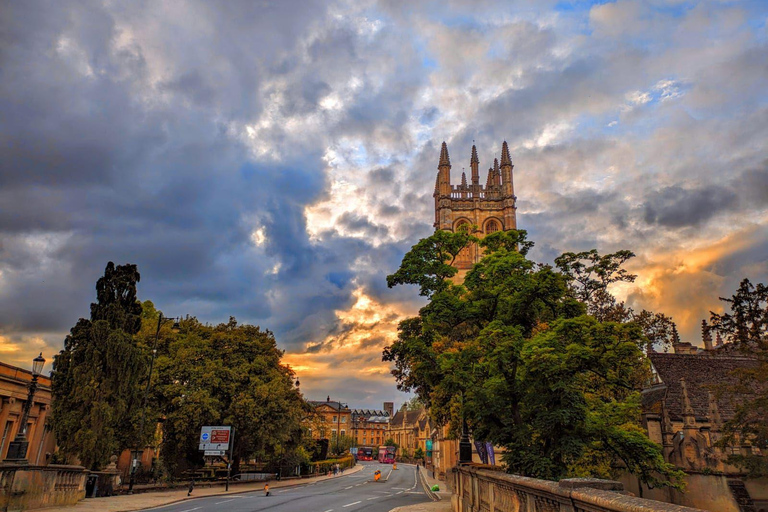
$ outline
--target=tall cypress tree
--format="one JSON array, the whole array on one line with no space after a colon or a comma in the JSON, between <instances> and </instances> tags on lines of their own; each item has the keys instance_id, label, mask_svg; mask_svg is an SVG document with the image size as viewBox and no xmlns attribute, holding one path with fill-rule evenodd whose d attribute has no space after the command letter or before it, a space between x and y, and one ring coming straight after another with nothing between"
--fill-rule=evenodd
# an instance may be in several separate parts
<instances>
[{"instance_id":1,"label":"tall cypress tree","mask_svg":"<svg viewBox=\"0 0 768 512\"><path fill-rule=\"evenodd\" d=\"M137 438L137 425L141 404L141 385L146 375L148 354L137 345L134 335L140 330L142 308L136 296L136 284L141 280L136 264L116 265L109 261L103 277L96 282L97 302L91 304L90 319L80 319L65 340L65 347L54 359L52 378L53 408L52 423L61 452L68 457L77 457L84 466L95 470L103 467L111 456L142 441Z\"/></svg>"}]
</instances>

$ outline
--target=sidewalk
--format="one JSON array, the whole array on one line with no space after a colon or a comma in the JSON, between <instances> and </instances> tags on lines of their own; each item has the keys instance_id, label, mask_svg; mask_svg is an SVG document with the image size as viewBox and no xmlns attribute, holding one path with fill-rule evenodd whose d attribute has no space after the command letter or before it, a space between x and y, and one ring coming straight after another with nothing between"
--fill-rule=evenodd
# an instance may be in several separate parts
<instances>
[{"instance_id":1,"label":"sidewalk","mask_svg":"<svg viewBox=\"0 0 768 512\"><path fill-rule=\"evenodd\" d=\"M397 507L389 512L451 512L451 492L448 488L445 482L432 478L430 471L419 465L418 468L420 475L430 488L437 483L441 491L433 492L441 500L401 507Z\"/></svg>"},{"instance_id":2,"label":"sidewalk","mask_svg":"<svg viewBox=\"0 0 768 512\"><path fill-rule=\"evenodd\" d=\"M166 505L177 502L210 496L223 496L263 490L265 482L255 482L251 484L244 484L230 485L230 492L225 492L223 484L206 488L196 488L191 496L187 497L187 489L144 493L129 495L124 495L102 498L91 498L82 500L74 506L37 509L41 512L129 512ZM323 481L355 473L363 469L363 465L358 465L345 471L344 475L324 476L284 481L269 481L270 490L287 487Z\"/></svg>"},{"instance_id":3,"label":"sidewalk","mask_svg":"<svg viewBox=\"0 0 768 512\"><path fill-rule=\"evenodd\" d=\"M433 493L438 496L441 502L446 502L450 503L451 497L451 491L445 482L441 480L436 479L432 477L432 472L421 466L418 466L420 474L424 479L431 490L431 486L438 485L440 490Z\"/></svg>"}]
</instances>

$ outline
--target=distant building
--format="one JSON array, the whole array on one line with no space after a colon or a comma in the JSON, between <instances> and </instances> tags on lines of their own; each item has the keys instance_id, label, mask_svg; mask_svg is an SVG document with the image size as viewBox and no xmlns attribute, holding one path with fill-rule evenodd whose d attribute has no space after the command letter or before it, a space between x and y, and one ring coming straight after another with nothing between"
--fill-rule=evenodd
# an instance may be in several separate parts
<instances>
[{"instance_id":1,"label":"distant building","mask_svg":"<svg viewBox=\"0 0 768 512\"><path fill-rule=\"evenodd\" d=\"M0 460L5 459L9 445L14 439L19 429L23 408L28 396L28 387L32 377L31 371L0 362L0 397L2 404L0 411L0 427L2 431L2 439L0 443ZM28 420L27 437L29 444L27 454L27 459L31 465L47 465L51 455L55 452L56 444L53 433L45 423L51 409L51 378L40 375L38 379L37 388L30 411Z\"/></svg>"},{"instance_id":2,"label":"distant building","mask_svg":"<svg viewBox=\"0 0 768 512\"><path fill-rule=\"evenodd\" d=\"M421 407L420 409L411 411L404 409L399 410L393 417L390 423L389 428L388 437L390 437L398 444L400 454L412 457L419 446L426 455L427 451L427 442L430 438L431 429L429 417L427 410Z\"/></svg>"},{"instance_id":3,"label":"distant building","mask_svg":"<svg viewBox=\"0 0 768 512\"><path fill-rule=\"evenodd\" d=\"M352 435L358 447L367 446L373 447L382 445L385 441L390 420L390 416L386 410L368 410L356 409L352 411Z\"/></svg>"},{"instance_id":4,"label":"distant building","mask_svg":"<svg viewBox=\"0 0 768 512\"><path fill-rule=\"evenodd\" d=\"M479 238L497 231L517 229L516 216L516 199L513 182L513 169L508 146L505 140L502 146L501 163L495 158L493 167L489 168L485 186L480 184L479 161L476 146L472 146L470 162L471 182L467 182L466 172L462 172L460 185L451 185L451 164L446 143L442 144L434 193L435 209L435 219L434 226L437 230L458 231L461 227L477 226L470 232ZM482 258L482 249L474 244L461 251L456 260L455 265L459 270L458 278L462 279L468 270Z\"/></svg>"},{"instance_id":5,"label":"distant building","mask_svg":"<svg viewBox=\"0 0 768 512\"><path fill-rule=\"evenodd\" d=\"M314 427L311 433L313 439L328 439L332 447L338 436L344 436L351 435L351 416L352 412L347 405L338 401L331 401L329 395L325 401L309 401L317 413L319 422Z\"/></svg>"}]
</instances>

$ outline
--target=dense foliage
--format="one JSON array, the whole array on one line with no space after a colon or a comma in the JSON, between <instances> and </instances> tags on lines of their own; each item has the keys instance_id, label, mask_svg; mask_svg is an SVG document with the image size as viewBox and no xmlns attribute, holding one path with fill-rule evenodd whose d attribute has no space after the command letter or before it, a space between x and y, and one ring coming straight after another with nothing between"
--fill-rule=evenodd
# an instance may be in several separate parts
<instances>
[{"instance_id":1,"label":"dense foliage","mask_svg":"<svg viewBox=\"0 0 768 512\"><path fill-rule=\"evenodd\" d=\"M91 305L91 319L80 319L65 340L65 347L54 359L52 377L53 404L51 421L61 452L68 457L77 457L87 468L98 469L107 463L110 457L138 443L138 415L141 405L141 385L147 373L148 354L137 345L134 337L141 325L141 306L136 297L136 285L141 278L135 265L116 266L111 261L96 286L97 302Z\"/></svg>"},{"instance_id":2,"label":"dense foliage","mask_svg":"<svg viewBox=\"0 0 768 512\"><path fill-rule=\"evenodd\" d=\"M309 462L309 454L315 448L303 429L303 422L312 412L295 386L292 370L281 363L282 355L271 332L249 325L238 325L234 318L217 326L205 325L190 317L180 321L176 329L160 320L160 314L150 301L138 302L136 287L140 277L135 265L115 266L110 262L97 284L97 303L91 304L91 319L79 319L66 339L64 349L55 357L53 374L53 424L62 454L70 459L76 458L89 468L99 469L125 449L154 445L159 440L162 466L172 476L204 463L198 447L200 428L205 425L228 425L234 427L234 468L236 472L241 460L253 458L276 466ZM151 381L147 387L154 349L156 356ZM145 390L149 391L144 414ZM143 431L140 418L146 414Z\"/></svg>"},{"instance_id":3,"label":"dense foliage","mask_svg":"<svg viewBox=\"0 0 768 512\"><path fill-rule=\"evenodd\" d=\"M737 443L737 436L747 440L762 451L762 456L752 453L729 456L729 461L743 468L751 477L768 476L768 461L765 455L768 451L768 286L761 283L755 285L745 278L732 298L720 298L728 305L729 311L722 314L712 313L711 318L713 327L740 352L754 359L756 365L738 370L736 383L719 386L718 392L739 396L740 400L734 401L735 408L734 415L723 427L723 436L720 443L723 448Z\"/></svg>"},{"instance_id":4,"label":"dense foliage","mask_svg":"<svg viewBox=\"0 0 768 512\"><path fill-rule=\"evenodd\" d=\"M617 461L650 485L680 485L681 474L663 460L660 447L649 440L640 425L640 389L649 376L649 364L642 350L648 341L636 322L602 321L587 313L598 298L606 295L609 284L635 279L621 267L632 254L626 251L600 257L596 252L564 255L556 260L559 270L530 261L526 256L532 245L523 230L492 233L479 242L463 233L437 232L437 241L422 240L405 256L401 269L387 279L389 284L417 284L429 300L416 317L402 321L397 341L384 350L384 360L394 363L393 373L401 390L414 392L428 407L437 424L449 424L455 436L465 423L475 438L506 447L504 460L509 471L535 477L555 479L568 476L611 476ZM485 250L483 259L470 270L461 286L449 280L454 275L443 268L465 243L477 242ZM452 248L446 252L433 250L436 246Z\"/></svg>"}]
</instances>

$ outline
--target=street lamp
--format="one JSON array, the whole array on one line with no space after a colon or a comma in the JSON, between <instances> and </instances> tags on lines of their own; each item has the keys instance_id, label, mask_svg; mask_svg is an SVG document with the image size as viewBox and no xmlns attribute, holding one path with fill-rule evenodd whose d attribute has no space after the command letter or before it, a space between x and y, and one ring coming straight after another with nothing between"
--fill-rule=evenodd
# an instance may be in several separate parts
<instances>
[{"instance_id":1,"label":"street lamp","mask_svg":"<svg viewBox=\"0 0 768 512\"><path fill-rule=\"evenodd\" d=\"M33 361L31 382L28 386L28 396L24 406L18 432L14 440L9 445L6 461L13 462L20 464L28 464L26 457L28 449L28 442L26 436L28 418L32 405L37 386L38 377L40 376L45 363L41 352Z\"/></svg>"},{"instance_id":2,"label":"street lamp","mask_svg":"<svg viewBox=\"0 0 768 512\"><path fill-rule=\"evenodd\" d=\"M173 329L176 330L180 328L178 318L164 318L162 312L160 312L157 325L156 334L153 345L149 372L143 398L142 413L140 421L139 436L139 443L143 442L144 429L147 403L154 363L156 355L159 338L160 328L166 323L173 321ZM140 458L143 452L142 446L137 446L137 448L131 451L131 461L130 476L128 492L132 493L135 482L135 477Z\"/></svg>"}]
</instances>

